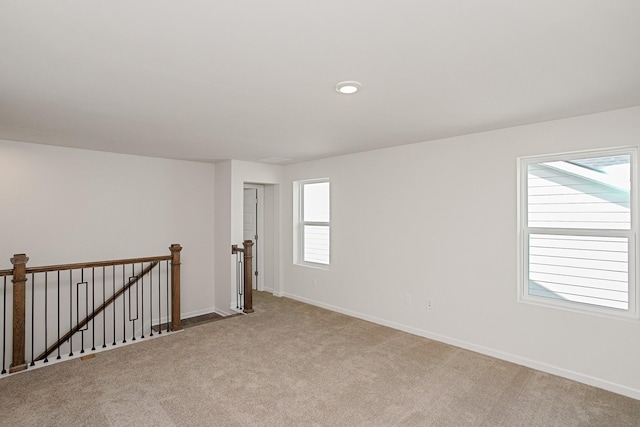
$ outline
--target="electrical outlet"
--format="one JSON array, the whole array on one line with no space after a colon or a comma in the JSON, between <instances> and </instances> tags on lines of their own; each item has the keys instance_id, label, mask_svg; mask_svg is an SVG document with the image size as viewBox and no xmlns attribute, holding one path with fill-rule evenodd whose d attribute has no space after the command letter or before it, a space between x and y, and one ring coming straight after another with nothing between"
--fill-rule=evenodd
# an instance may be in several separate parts
<instances>
[{"instance_id":1,"label":"electrical outlet","mask_svg":"<svg viewBox=\"0 0 640 427\"><path fill-rule=\"evenodd\" d=\"M411 305L412 303L412 298L410 294L406 294L405 297L405 302L407 305Z\"/></svg>"},{"instance_id":2,"label":"electrical outlet","mask_svg":"<svg viewBox=\"0 0 640 427\"><path fill-rule=\"evenodd\" d=\"M432 309L432 302L429 298L427 301L426 299L426 309L428 310Z\"/></svg>"}]
</instances>

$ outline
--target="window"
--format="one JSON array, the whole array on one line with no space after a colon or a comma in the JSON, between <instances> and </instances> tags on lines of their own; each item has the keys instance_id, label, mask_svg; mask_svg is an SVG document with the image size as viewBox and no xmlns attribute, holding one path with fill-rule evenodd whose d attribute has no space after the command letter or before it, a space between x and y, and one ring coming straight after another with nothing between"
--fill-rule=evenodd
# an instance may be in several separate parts
<instances>
[{"instance_id":1,"label":"window","mask_svg":"<svg viewBox=\"0 0 640 427\"><path fill-rule=\"evenodd\" d=\"M637 211L636 165L637 149L622 149L519 159L519 247L520 253L519 300L540 304L619 317L638 318L638 284L636 276L636 253L638 220Z\"/></svg>"},{"instance_id":2,"label":"window","mask_svg":"<svg viewBox=\"0 0 640 427\"><path fill-rule=\"evenodd\" d=\"M327 266L330 262L330 184L327 178L322 180L297 181L298 204L298 220L296 262L302 264Z\"/></svg>"}]
</instances>

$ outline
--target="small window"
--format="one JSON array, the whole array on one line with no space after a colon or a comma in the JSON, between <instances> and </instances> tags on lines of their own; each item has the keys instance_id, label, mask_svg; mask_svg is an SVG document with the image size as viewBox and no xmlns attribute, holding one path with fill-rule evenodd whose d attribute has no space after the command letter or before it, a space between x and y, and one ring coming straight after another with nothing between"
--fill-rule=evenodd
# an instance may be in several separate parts
<instances>
[{"instance_id":1,"label":"small window","mask_svg":"<svg viewBox=\"0 0 640 427\"><path fill-rule=\"evenodd\" d=\"M529 158L520 159L520 216L520 254L519 297L521 301L621 317L638 318L638 284L636 276L637 213L636 204L636 149L627 149Z\"/></svg>"},{"instance_id":2,"label":"small window","mask_svg":"<svg viewBox=\"0 0 640 427\"><path fill-rule=\"evenodd\" d=\"M321 180L299 181L297 185L298 189L298 207L297 258L297 262L301 264L328 266L330 262L330 182L326 179Z\"/></svg>"}]
</instances>

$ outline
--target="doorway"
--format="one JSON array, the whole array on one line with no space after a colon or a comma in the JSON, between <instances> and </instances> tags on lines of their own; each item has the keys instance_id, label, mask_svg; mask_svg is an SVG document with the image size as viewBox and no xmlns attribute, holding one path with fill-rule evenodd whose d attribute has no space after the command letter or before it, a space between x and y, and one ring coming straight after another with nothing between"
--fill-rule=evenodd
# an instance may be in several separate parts
<instances>
[{"instance_id":1,"label":"doorway","mask_svg":"<svg viewBox=\"0 0 640 427\"><path fill-rule=\"evenodd\" d=\"M264 290L264 237L264 186L259 184L245 184L243 196L243 240L251 240L254 242L253 251L253 289L261 291Z\"/></svg>"}]
</instances>

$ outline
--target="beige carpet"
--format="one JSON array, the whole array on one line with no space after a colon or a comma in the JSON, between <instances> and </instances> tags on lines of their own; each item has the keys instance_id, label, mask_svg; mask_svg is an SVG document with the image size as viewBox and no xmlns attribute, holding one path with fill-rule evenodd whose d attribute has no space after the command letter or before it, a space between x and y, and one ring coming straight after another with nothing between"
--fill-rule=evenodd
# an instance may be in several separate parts
<instances>
[{"instance_id":1,"label":"beige carpet","mask_svg":"<svg viewBox=\"0 0 640 427\"><path fill-rule=\"evenodd\" d=\"M0 379L0 426L124 426L230 426L253 425L276 426L386 426L401 425L426 426L640 426L640 401L429 340L283 298L275 298L265 293L254 293L256 313L192 327L180 333L102 353L87 361L75 360Z\"/></svg>"}]
</instances>

